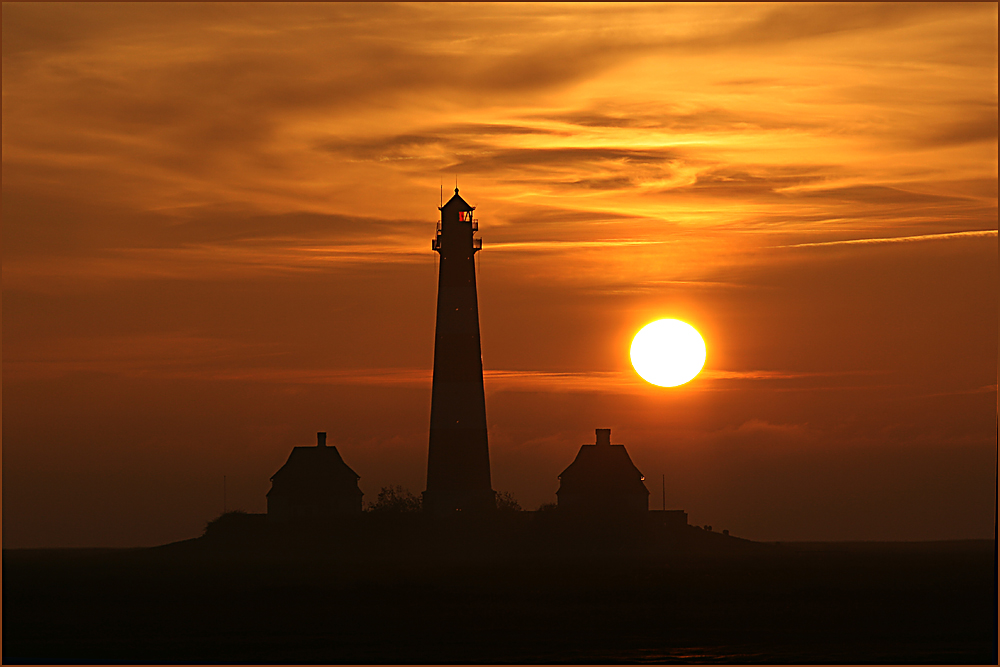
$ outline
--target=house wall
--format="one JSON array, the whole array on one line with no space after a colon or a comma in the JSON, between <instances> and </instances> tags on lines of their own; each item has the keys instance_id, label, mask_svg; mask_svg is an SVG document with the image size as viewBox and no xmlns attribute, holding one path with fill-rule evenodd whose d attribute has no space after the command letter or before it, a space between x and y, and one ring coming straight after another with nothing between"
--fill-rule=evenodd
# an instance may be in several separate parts
<instances>
[{"instance_id":1,"label":"house wall","mask_svg":"<svg viewBox=\"0 0 1000 667\"><path fill-rule=\"evenodd\" d=\"M349 493L333 494L318 498L302 494L283 493L279 490L272 489L267 498L267 514L270 519L287 520L324 517L341 514L362 512L362 495L355 490Z\"/></svg>"},{"instance_id":2,"label":"house wall","mask_svg":"<svg viewBox=\"0 0 1000 667\"><path fill-rule=\"evenodd\" d=\"M557 504L560 509L568 511L590 513L639 513L648 511L648 493L617 494L593 492L569 492L560 490L557 494Z\"/></svg>"}]
</instances>

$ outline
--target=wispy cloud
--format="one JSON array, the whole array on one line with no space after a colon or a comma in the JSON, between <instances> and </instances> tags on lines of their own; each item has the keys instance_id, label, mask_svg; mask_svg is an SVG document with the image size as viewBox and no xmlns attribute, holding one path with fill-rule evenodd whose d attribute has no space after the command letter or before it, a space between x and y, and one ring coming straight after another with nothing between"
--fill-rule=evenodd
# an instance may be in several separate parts
<instances>
[{"instance_id":1,"label":"wispy cloud","mask_svg":"<svg viewBox=\"0 0 1000 667\"><path fill-rule=\"evenodd\" d=\"M567 250L589 248L606 248L640 246L655 246L675 243L678 241L634 239L601 239L590 241L576 241L558 240L511 242L502 242L489 244L488 248L492 250L506 251L513 250Z\"/></svg>"},{"instance_id":2,"label":"wispy cloud","mask_svg":"<svg viewBox=\"0 0 1000 667\"><path fill-rule=\"evenodd\" d=\"M728 384L732 382L780 381L828 378L846 378L885 375L881 372L865 371L831 372L755 371L734 371L704 370L690 384L675 388L660 388L648 383L632 371L584 372L516 371L486 370L483 375L487 390L569 392L591 392L648 393L652 391L725 391L733 389Z\"/></svg>"},{"instance_id":3,"label":"wispy cloud","mask_svg":"<svg viewBox=\"0 0 1000 667\"><path fill-rule=\"evenodd\" d=\"M18 358L4 358L4 373L14 379L59 377L75 373L98 373L132 377L276 383L280 384L369 385L429 388L432 380L431 368L292 368L274 364L282 353L272 345L250 344L190 334L171 334L82 340L74 343L72 356L64 351L61 357L52 357L43 348ZM562 371L485 369L484 380L487 391L646 393L650 391L671 391L651 385L632 371ZM872 371L814 372L752 370L748 371L703 370L691 385L676 390L728 390L727 384L734 382L778 381L877 376L885 373ZM269 359L268 365L259 365L260 359Z\"/></svg>"},{"instance_id":4,"label":"wispy cloud","mask_svg":"<svg viewBox=\"0 0 1000 667\"><path fill-rule=\"evenodd\" d=\"M941 233L894 237L867 238L793 244L774 247L779 248L795 248L849 245L864 245L919 242L925 241L946 240L968 238L995 238L998 234L998 230L973 230L969 231Z\"/></svg>"},{"instance_id":5,"label":"wispy cloud","mask_svg":"<svg viewBox=\"0 0 1000 667\"><path fill-rule=\"evenodd\" d=\"M998 384L992 384L973 388L944 392L937 392L919 395L913 398L925 398L949 396L959 396L980 394L993 393L997 393L998 389Z\"/></svg>"}]
</instances>

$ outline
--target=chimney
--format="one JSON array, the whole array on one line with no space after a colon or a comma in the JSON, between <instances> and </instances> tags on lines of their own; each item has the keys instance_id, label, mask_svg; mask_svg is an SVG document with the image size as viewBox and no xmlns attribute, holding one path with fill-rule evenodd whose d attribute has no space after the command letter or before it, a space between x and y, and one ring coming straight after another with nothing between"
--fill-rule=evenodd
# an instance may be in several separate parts
<instances>
[{"instance_id":1,"label":"chimney","mask_svg":"<svg viewBox=\"0 0 1000 667\"><path fill-rule=\"evenodd\" d=\"M317 432L317 447L326 447L326 440L327 432Z\"/></svg>"},{"instance_id":2,"label":"chimney","mask_svg":"<svg viewBox=\"0 0 1000 667\"><path fill-rule=\"evenodd\" d=\"M609 446L611 443L610 437L611 429L596 429L596 443L598 446L607 445Z\"/></svg>"}]
</instances>

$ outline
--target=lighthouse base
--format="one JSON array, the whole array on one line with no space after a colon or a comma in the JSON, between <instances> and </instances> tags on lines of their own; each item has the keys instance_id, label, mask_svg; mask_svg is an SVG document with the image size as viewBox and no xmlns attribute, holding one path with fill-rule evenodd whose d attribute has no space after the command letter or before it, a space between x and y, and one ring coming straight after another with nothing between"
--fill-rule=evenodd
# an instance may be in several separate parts
<instances>
[{"instance_id":1,"label":"lighthouse base","mask_svg":"<svg viewBox=\"0 0 1000 667\"><path fill-rule=\"evenodd\" d=\"M450 515L458 512L480 514L496 511L496 493L490 489L483 491L441 491L427 490L422 493L422 507L424 512L433 515Z\"/></svg>"}]
</instances>

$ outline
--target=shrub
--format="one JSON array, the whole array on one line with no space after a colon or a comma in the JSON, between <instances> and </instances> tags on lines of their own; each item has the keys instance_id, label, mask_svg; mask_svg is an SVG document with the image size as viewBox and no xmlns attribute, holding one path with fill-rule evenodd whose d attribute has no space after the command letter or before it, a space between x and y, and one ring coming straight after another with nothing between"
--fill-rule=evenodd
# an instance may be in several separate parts
<instances>
[{"instance_id":1,"label":"shrub","mask_svg":"<svg viewBox=\"0 0 1000 667\"><path fill-rule=\"evenodd\" d=\"M508 492L504 491L496 493L496 506L499 511L522 511L522 508L516 499Z\"/></svg>"},{"instance_id":2,"label":"shrub","mask_svg":"<svg viewBox=\"0 0 1000 667\"><path fill-rule=\"evenodd\" d=\"M376 501L368 504L367 511L374 512L404 513L421 511L421 499L404 487L396 484L380 488Z\"/></svg>"}]
</instances>

